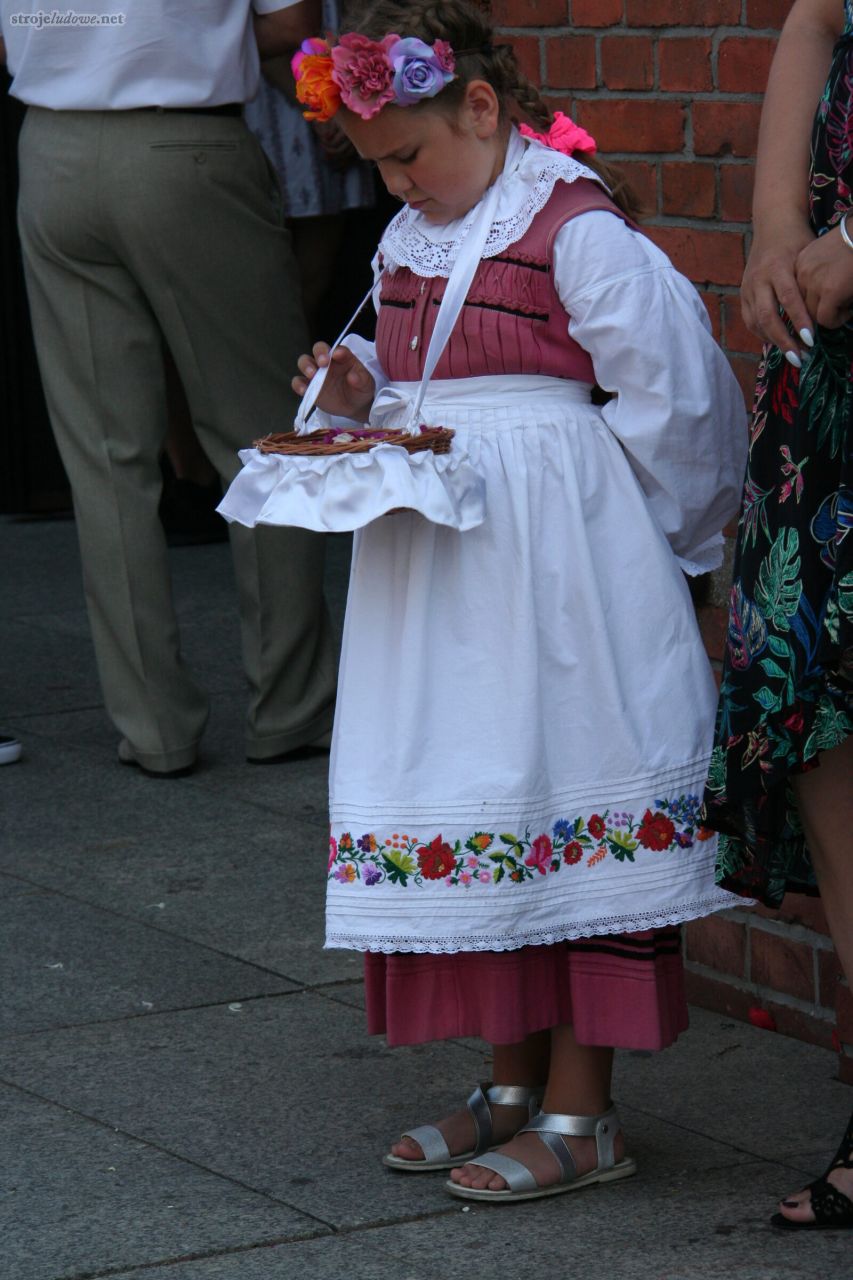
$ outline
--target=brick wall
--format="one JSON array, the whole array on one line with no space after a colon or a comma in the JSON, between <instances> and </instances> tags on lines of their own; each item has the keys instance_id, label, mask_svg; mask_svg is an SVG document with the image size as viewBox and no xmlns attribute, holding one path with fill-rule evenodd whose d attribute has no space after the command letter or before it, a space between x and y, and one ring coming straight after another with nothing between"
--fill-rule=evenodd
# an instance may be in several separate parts
<instances>
[{"instance_id":1,"label":"brick wall","mask_svg":"<svg viewBox=\"0 0 853 1280\"><path fill-rule=\"evenodd\" d=\"M737 294L748 247L754 156L762 97L778 33L793 0L491 0L492 20L515 48L523 69L542 89L552 107L567 111L597 139L602 153L625 169L641 202L648 232L699 289L715 330L750 403L759 347L742 323ZM853 996L842 978L818 901L790 895L782 912L737 910L688 926L686 944L689 993L693 1002L839 1051L841 1077L853 1084ZM730 560L715 577L698 612L708 651L717 669L724 650Z\"/></svg>"}]
</instances>

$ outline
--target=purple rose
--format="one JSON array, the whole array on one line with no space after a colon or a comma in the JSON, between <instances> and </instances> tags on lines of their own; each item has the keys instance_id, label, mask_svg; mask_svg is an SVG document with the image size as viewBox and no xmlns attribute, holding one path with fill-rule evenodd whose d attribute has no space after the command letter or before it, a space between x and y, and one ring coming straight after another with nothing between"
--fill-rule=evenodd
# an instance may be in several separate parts
<instances>
[{"instance_id":1,"label":"purple rose","mask_svg":"<svg viewBox=\"0 0 853 1280\"><path fill-rule=\"evenodd\" d=\"M454 78L452 72L446 69L446 58L436 55L434 49L418 38L408 37L400 40L388 50L388 56L394 71L393 87L396 104L400 106L412 105L426 98L434 97Z\"/></svg>"},{"instance_id":2,"label":"purple rose","mask_svg":"<svg viewBox=\"0 0 853 1280\"><path fill-rule=\"evenodd\" d=\"M374 863L366 863L362 869L362 874L365 885L370 886L379 882L382 878L382 873Z\"/></svg>"}]
</instances>

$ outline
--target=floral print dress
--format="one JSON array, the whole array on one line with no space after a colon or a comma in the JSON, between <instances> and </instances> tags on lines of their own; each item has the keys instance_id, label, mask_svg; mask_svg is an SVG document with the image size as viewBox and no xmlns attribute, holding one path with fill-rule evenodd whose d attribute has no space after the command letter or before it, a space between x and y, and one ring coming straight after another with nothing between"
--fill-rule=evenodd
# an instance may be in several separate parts
<instances>
[{"instance_id":1,"label":"floral print dress","mask_svg":"<svg viewBox=\"0 0 853 1280\"><path fill-rule=\"evenodd\" d=\"M775 347L767 346L760 365L751 424L749 454L731 594L727 649L706 798L706 820L722 833L718 845L718 880L727 887L777 907L786 891L816 892L815 878L790 785L791 774L814 767L821 752L838 746L853 729L853 488L851 417L853 407L853 324L839 329L817 329L814 349L798 372ZM831 229L853 205L853 2L845 0L845 30L834 51L832 66L813 126L810 181L810 218L818 236Z\"/></svg>"}]
</instances>

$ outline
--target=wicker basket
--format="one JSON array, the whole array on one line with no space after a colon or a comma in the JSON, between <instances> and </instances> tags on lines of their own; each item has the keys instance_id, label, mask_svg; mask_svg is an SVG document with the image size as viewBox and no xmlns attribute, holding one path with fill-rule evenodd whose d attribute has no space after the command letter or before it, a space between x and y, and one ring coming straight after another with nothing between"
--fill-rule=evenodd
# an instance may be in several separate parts
<instances>
[{"instance_id":1,"label":"wicker basket","mask_svg":"<svg viewBox=\"0 0 853 1280\"><path fill-rule=\"evenodd\" d=\"M428 450L436 454L448 453L455 431L445 428L422 428L419 434L413 435L406 431L354 427L350 429L322 429L303 434L294 431L268 435L254 442L254 448L265 454L320 456L367 452L377 444L388 443L403 447L409 454Z\"/></svg>"}]
</instances>

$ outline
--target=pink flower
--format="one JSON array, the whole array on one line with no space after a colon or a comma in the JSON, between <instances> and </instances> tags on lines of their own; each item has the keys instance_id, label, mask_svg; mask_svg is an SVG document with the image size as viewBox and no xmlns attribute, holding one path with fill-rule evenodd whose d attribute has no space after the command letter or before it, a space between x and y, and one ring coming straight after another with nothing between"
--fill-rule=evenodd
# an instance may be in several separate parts
<instances>
[{"instance_id":1,"label":"pink flower","mask_svg":"<svg viewBox=\"0 0 853 1280\"><path fill-rule=\"evenodd\" d=\"M346 107L364 119L370 119L395 97L393 85L394 71L387 52L401 40L397 34L389 34L380 42L373 41L364 36L351 33L342 36L340 42L331 52L334 69L333 77L341 90L342 101Z\"/></svg>"},{"instance_id":2,"label":"pink flower","mask_svg":"<svg viewBox=\"0 0 853 1280\"><path fill-rule=\"evenodd\" d=\"M536 868L544 876L548 871L553 853L552 842L548 836L543 834L533 840L531 846L531 851L525 859L525 865Z\"/></svg>"},{"instance_id":3,"label":"pink flower","mask_svg":"<svg viewBox=\"0 0 853 1280\"><path fill-rule=\"evenodd\" d=\"M463 870L458 877L460 883L467 887L472 883L473 877L470 871Z\"/></svg>"},{"instance_id":4,"label":"pink flower","mask_svg":"<svg viewBox=\"0 0 853 1280\"><path fill-rule=\"evenodd\" d=\"M455 72L455 56L452 48L448 42L440 40L436 40L432 47L434 55L443 71L452 74Z\"/></svg>"},{"instance_id":5,"label":"pink flower","mask_svg":"<svg viewBox=\"0 0 853 1280\"><path fill-rule=\"evenodd\" d=\"M466 864L469 868L476 869L479 864L479 859L475 856L471 856L466 859Z\"/></svg>"},{"instance_id":6,"label":"pink flower","mask_svg":"<svg viewBox=\"0 0 853 1280\"><path fill-rule=\"evenodd\" d=\"M337 856L338 850L337 842L333 836L330 836L330 845L328 867L329 871Z\"/></svg>"},{"instance_id":7,"label":"pink flower","mask_svg":"<svg viewBox=\"0 0 853 1280\"><path fill-rule=\"evenodd\" d=\"M487 870L484 870L479 873L478 879L483 883L490 883L492 879L492 873Z\"/></svg>"},{"instance_id":8,"label":"pink flower","mask_svg":"<svg viewBox=\"0 0 853 1280\"><path fill-rule=\"evenodd\" d=\"M597 147L595 140L583 129L577 125L564 113L557 111L552 125L547 134L538 133L525 124L519 126L520 133L566 155L576 152L595 154Z\"/></svg>"}]
</instances>

